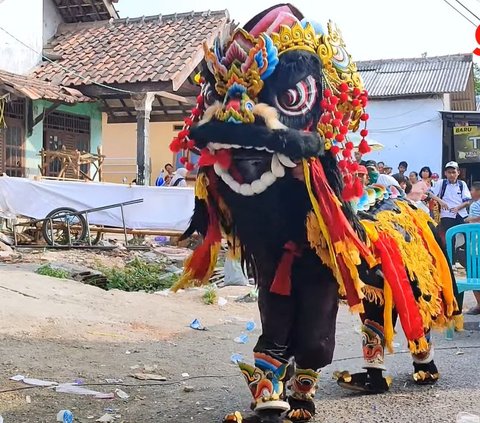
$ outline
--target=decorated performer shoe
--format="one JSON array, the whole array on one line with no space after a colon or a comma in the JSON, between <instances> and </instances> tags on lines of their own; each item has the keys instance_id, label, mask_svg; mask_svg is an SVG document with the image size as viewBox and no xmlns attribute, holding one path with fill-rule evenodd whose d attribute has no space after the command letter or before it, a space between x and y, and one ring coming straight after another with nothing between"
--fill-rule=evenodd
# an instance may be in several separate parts
<instances>
[{"instance_id":1,"label":"decorated performer shoe","mask_svg":"<svg viewBox=\"0 0 480 423\"><path fill-rule=\"evenodd\" d=\"M223 423L290 423L290 421L283 418L280 413L265 410L257 414L245 417L239 412L232 413L224 417Z\"/></svg>"},{"instance_id":2,"label":"decorated performer shoe","mask_svg":"<svg viewBox=\"0 0 480 423\"><path fill-rule=\"evenodd\" d=\"M246 417L243 417L241 413L237 411L226 416L225 417L222 423L291 423L291 420L285 420L278 412L272 413L270 410L270 413L265 410L264 411L254 415Z\"/></svg>"},{"instance_id":3,"label":"decorated performer shoe","mask_svg":"<svg viewBox=\"0 0 480 423\"><path fill-rule=\"evenodd\" d=\"M435 384L438 380L440 375L436 366L433 360L428 363L413 363L414 368L414 372L412 376L415 383L419 385L431 385Z\"/></svg>"},{"instance_id":4,"label":"decorated performer shoe","mask_svg":"<svg viewBox=\"0 0 480 423\"><path fill-rule=\"evenodd\" d=\"M315 406L313 401L304 400L300 400L290 397L288 399L291 409L286 416L290 422L295 423L303 423L308 422L312 420L315 414Z\"/></svg>"},{"instance_id":5,"label":"decorated performer shoe","mask_svg":"<svg viewBox=\"0 0 480 423\"><path fill-rule=\"evenodd\" d=\"M288 383L287 386L291 392L288 399L291 409L287 414L287 418L292 422L297 423L309 422L315 414L315 406L313 400L316 392L319 373L309 369L296 369L295 373Z\"/></svg>"},{"instance_id":6,"label":"decorated performer shoe","mask_svg":"<svg viewBox=\"0 0 480 423\"><path fill-rule=\"evenodd\" d=\"M255 353L255 366L244 363L239 363L239 366L248 385L253 398L251 406L252 410L260 416L262 422L273 422L283 413L290 410L290 406L286 399L284 383L287 378L287 372L289 364L276 359L266 354L260 353ZM248 422L244 417L242 422ZM234 422L237 420L229 420Z\"/></svg>"},{"instance_id":7,"label":"decorated performer shoe","mask_svg":"<svg viewBox=\"0 0 480 423\"><path fill-rule=\"evenodd\" d=\"M367 372L351 374L347 371L333 373L335 378L336 377L338 385L344 388L357 392L368 394L377 394L386 392L389 390L391 383L391 378L389 377L384 378L380 369L367 369Z\"/></svg>"},{"instance_id":8,"label":"decorated performer shoe","mask_svg":"<svg viewBox=\"0 0 480 423\"><path fill-rule=\"evenodd\" d=\"M382 372L386 370L384 363L384 350L385 344L384 329L381 325L374 321L366 319L362 326L362 333L363 355L365 363L364 368L368 371L361 373L350 374L348 371L336 372L333 376L337 378L337 383L341 386L347 389L368 394L376 394L388 391L391 384L391 378L384 378Z\"/></svg>"}]
</instances>

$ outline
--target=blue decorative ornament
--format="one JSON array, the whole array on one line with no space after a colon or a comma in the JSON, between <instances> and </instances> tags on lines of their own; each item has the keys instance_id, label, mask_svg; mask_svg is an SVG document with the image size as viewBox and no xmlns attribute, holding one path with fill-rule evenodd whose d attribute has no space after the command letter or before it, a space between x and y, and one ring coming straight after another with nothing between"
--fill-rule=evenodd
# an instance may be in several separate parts
<instances>
[{"instance_id":1,"label":"blue decorative ornament","mask_svg":"<svg viewBox=\"0 0 480 423\"><path fill-rule=\"evenodd\" d=\"M270 76L274 71L279 61L278 56L278 51L271 38L267 35L263 33L263 37L265 42L265 47L267 54L267 62L268 60L267 68L263 74L262 73L261 79L264 80ZM256 54L255 58L260 69L263 65L263 58L260 52ZM258 60L261 60L262 65L261 67ZM258 58L256 57L261 56Z\"/></svg>"},{"instance_id":2,"label":"blue decorative ornament","mask_svg":"<svg viewBox=\"0 0 480 423\"><path fill-rule=\"evenodd\" d=\"M303 28L305 28L309 22L312 27L313 27L317 35L324 35L325 33L322 24L316 21L310 20L308 20L305 18L300 21Z\"/></svg>"}]
</instances>

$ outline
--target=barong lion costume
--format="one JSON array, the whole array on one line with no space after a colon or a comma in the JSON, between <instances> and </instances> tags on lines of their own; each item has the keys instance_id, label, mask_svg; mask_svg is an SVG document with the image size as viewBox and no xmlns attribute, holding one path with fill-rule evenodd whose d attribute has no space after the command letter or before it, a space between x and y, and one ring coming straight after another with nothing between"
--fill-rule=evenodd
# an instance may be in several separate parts
<instances>
[{"instance_id":1,"label":"barong lion costume","mask_svg":"<svg viewBox=\"0 0 480 423\"><path fill-rule=\"evenodd\" d=\"M211 49L205 47L205 66L200 79L201 92L191 116L185 119L185 127L171 143L172 152L192 150L201 153L195 193L195 211L185 238L196 231L203 236L203 242L186 262L184 274L174 289L207 283L214 268L223 237L227 239L231 253L240 257L253 273L258 286L262 333L254 349L254 365L239 363L253 397L255 416L245 419L237 412L226 417L225 421L251 421L276 422L285 417L294 422L308 422L316 412L313 400L320 369L331 363L335 344L335 329L339 297L346 300L351 310L361 315L365 372L354 374L343 372L338 375L338 384L368 394L388 391L389 381L383 376L385 348L391 349L397 315L405 333L413 359L414 379L417 383L434 383L438 377L430 335L432 325L444 325L456 309L451 269L436 238L434 226L428 215L384 187L374 186L366 190L357 176L358 165L352 158L353 146L347 135L362 126L360 152L369 152L366 107L368 99L356 67L347 52L339 30L330 22L326 29L308 20L293 6L284 3L260 13L244 26L218 38ZM187 168L193 168L186 155L181 159ZM359 198L372 200L359 207Z\"/></svg>"}]
</instances>

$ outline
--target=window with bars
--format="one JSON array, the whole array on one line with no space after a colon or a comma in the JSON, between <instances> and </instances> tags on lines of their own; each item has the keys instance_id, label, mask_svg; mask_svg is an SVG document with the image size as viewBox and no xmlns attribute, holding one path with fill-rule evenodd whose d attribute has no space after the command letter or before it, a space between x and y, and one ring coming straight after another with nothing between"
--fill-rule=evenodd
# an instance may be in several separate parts
<instances>
[{"instance_id":1,"label":"window with bars","mask_svg":"<svg viewBox=\"0 0 480 423\"><path fill-rule=\"evenodd\" d=\"M44 149L50 151L65 150L69 151L90 152L90 117L80 116L62 112L52 112L44 119ZM48 171L48 176L57 176L63 165L59 159L55 159L50 163ZM81 170L88 175L89 169L89 165L82 165ZM74 177L72 170L68 170L66 177Z\"/></svg>"},{"instance_id":2,"label":"window with bars","mask_svg":"<svg viewBox=\"0 0 480 423\"><path fill-rule=\"evenodd\" d=\"M64 131L69 132L81 134L90 134L90 119L89 117L74 115L66 113L60 112L51 112L46 118L44 122L44 128L49 129L55 129Z\"/></svg>"},{"instance_id":3,"label":"window with bars","mask_svg":"<svg viewBox=\"0 0 480 423\"><path fill-rule=\"evenodd\" d=\"M0 174L5 173L9 176L21 177L25 176L25 101L22 100L7 102L5 112L5 127L0 128Z\"/></svg>"}]
</instances>

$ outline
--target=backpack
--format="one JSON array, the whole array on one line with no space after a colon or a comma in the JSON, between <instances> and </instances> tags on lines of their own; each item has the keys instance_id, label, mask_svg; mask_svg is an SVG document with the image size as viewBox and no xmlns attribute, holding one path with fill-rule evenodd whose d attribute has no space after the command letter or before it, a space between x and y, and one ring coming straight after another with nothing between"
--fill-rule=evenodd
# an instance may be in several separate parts
<instances>
[{"instance_id":1,"label":"backpack","mask_svg":"<svg viewBox=\"0 0 480 423\"><path fill-rule=\"evenodd\" d=\"M183 178L178 178L174 183L172 186L178 186L179 183L185 179Z\"/></svg>"},{"instance_id":2,"label":"backpack","mask_svg":"<svg viewBox=\"0 0 480 423\"><path fill-rule=\"evenodd\" d=\"M443 179L442 182L442 186L439 194L439 198L442 199L443 199L446 189L446 188L448 184L448 180L447 179ZM460 194L462 198L462 202L463 200L463 194L464 186L464 182L460 180L456 181L460 183Z\"/></svg>"}]
</instances>

